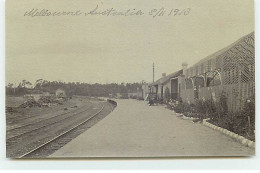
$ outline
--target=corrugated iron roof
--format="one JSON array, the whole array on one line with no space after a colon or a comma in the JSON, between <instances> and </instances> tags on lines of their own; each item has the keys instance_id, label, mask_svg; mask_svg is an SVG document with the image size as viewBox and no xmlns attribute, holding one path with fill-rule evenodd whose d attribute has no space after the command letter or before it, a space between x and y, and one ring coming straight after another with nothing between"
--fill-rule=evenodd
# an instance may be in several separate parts
<instances>
[{"instance_id":1,"label":"corrugated iron roof","mask_svg":"<svg viewBox=\"0 0 260 173\"><path fill-rule=\"evenodd\" d=\"M247 39L249 37L254 37L254 32L253 32L249 34L244 36L228 46L208 56L204 58L189 68L196 66L197 66L207 61L208 60L213 59L222 54L226 52L234 47L238 44L245 39Z\"/></svg>"},{"instance_id":2,"label":"corrugated iron roof","mask_svg":"<svg viewBox=\"0 0 260 173\"><path fill-rule=\"evenodd\" d=\"M152 86L160 84L163 84L170 80L172 78L177 77L183 74L183 70L182 69L178 71L177 71L166 76L161 78L154 82L149 85Z\"/></svg>"}]
</instances>

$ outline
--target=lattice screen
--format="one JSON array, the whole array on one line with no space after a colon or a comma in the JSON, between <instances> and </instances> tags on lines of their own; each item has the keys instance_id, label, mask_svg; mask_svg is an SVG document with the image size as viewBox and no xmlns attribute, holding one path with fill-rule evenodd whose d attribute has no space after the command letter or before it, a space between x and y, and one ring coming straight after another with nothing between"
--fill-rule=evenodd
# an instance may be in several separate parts
<instances>
[{"instance_id":1,"label":"lattice screen","mask_svg":"<svg viewBox=\"0 0 260 173\"><path fill-rule=\"evenodd\" d=\"M243 83L254 81L255 71L255 66L254 37L254 33L251 33L240 40L232 47L228 49L224 52L202 63L187 69L187 74L186 78L188 78L206 74L207 80L207 86L226 85L232 84ZM188 80L188 88L190 88L190 84L193 84ZM194 85L197 85L196 80L195 81ZM187 87L187 81L186 84Z\"/></svg>"},{"instance_id":2,"label":"lattice screen","mask_svg":"<svg viewBox=\"0 0 260 173\"><path fill-rule=\"evenodd\" d=\"M207 86L214 86L221 85L221 77L220 73L219 73L216 71L211 71L206 73L207 81Z\"/></svg>"},{"instance_id":3,"label":"lattice screen","mask_svg":"<svg viewBox=\"0 0 260 173\"><path fill-rule=\"evenodd\" d=\"M224 84L232 84L249 82L254 80L255 71L254 52L254 41L254 34L250 34L247 38L242 40L228 51L224 53L223 57L223 63L222 74Z\"/></svg>"},{"instance_id":4,"label":"lattice screen","mask_svg":"<svg viewBox=\"0 0 260 173\"><path fill-rule=\"evenodd\" d=\"M188 75L186 75L185 84L187 90L183 89L181 93L183 98L189 102L194 103L194 92L197 91L199 98L209 98L213 91L218 98L222 91L228 94L228 106L230 111L236 111L241 109L245 100L254 98L255 92L255 62L254 33L251 33L238 41L231 46L233 47L226 48L222 51L213 55L215 57L207 57L203 62L191 67L186 71ZM193 87L193 83L195 88L201 87L200 90L191 90ZM210 88L203 87L204 79L206 80L206 86Z\"/></svg>"}]
</instances>

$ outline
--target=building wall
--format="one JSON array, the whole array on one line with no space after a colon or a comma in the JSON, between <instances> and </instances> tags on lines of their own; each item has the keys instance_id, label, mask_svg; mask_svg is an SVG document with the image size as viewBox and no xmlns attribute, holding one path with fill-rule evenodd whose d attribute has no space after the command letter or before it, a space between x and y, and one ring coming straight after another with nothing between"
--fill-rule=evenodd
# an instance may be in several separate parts
<instances>
[{"instance_id":1,"label":"building wall","mask_svg":"<svg viewBox=\"0 0 260 173\"><path fill-rule=\"evenodd\" d=\"M168 87L171 95L171 84L170 80L166 82L166 83L158 85L158 90L157 95L158 99L164 99L165 93L166 88ZM163 90L162 88L163 86Z\"/></svg>"},{"instance_id":2,"label":"building wall","mask_svg":"<svg viewBox=\"0 0 260 173\"><path fill-rule=\"evenodd\" d=\"M254 97L255 91L255 84L254 82L250 82L248 83L244 83L228 85L221 85L209 87L203 87L198 89L198 95L199 99L204 100L211 100L215 102L215 103L219 101L221 95L223 94L226 96L227 100L228 110L234 112L240 110L247 99L251 99ZM195 104L195 98L194 89L187 89L181 91L181 97L184 103L185 102L191 104Z\"/></svg>"},{"instance_id":3,"label":"building wall","mask_svg":"<svg viewBox=\"0 0 260 173\"><path fill-rule=\"evenodd\" d=\"M161 85L157 85L156 91L157 99L160 99L160 95L161 91L160 93L161 87Z\"/></svg>"},{"instance_id":4,"label":"building wall","mask_svg":"<svg viewBox=\"0 0 260 173\"><path fill-rule=\"evenodd\" d=\"M168 81L166 81L168 82L164 84L163 92L165 93L166 88L168 87L171 95L171 84L170 80Z\"/></svg>"},{"instance_id":5,"label":"building wall","mask_svg":"<svg viewBox=\"0 0 260 173\"><path fill-rule=\"evenodd\" d=\"M255 91L255 58L254 33L252 33L240 39L228 47L207 57L193 66L189 68L184 71L186 81L182 81L181 87L181 91L180 95L183 101L190 103L194 103L196 97L199 99L207 100L211 99L217 102L220 96L224 94L227 98L227 102L229 111L238 111L246 100L255 97L254 89ZM200 77L200 81L199 82L198 77ZM204 79L204 86L202 79Z\"/></svg>"},{"instance_id":6,"label":"building wall","mask_svg":"<svg viewBox=\"0 0 260 173\"><path fill-rule=\"evenodd\" d=\"M193 88L191 89L187 89L181 90L180 95L181 98L183 102L191 104L194 104L195 103L194 94L194 89Z\"/></svg>"},{"instance_id":7,"label":"building wall","mask_svg":"<svg viewBox=\"0 0 260 173\"><path fill-rule=\"evenodd\" d=\"M143 99L145 99L149 93L149 89L148 84L142 84L142 95Z\"/></svg>"},{"instance_id":8,"label":"building wall","mask_svg":"<svg viewBox=\"0 0 260 173\"><path fill-rule=\"evenodd\" d=\"M154 86L151 86L151 93L156 93L157 91L157 87L158 85Z\"/></svg>"},{"instance_id":9,"label":"building wall","mask_svg":"<svg viewBox=\"0 0 260 173\"><path fill-rule=\"evenodd\" d=\"M164 99L166 88L168 87L170 94L170 95L172 94L171 87L171 80L168 80L166 83L162 84L161 84L154 86L151 87L151 91L152 93L156 93L158 99ZM176 78L178 81L178 82L175 88L176 88L175 91L176 89L175 94L176 92L179 93L180 89L179 90L179 86L183 85L183 82L181 81L184 81L184 76L179 76ZM164 87L163 88L163 89L160 88ZM158 90L157 88L158 85ZM157 90L157 94L156 92Z\"/></svg>"}]
</instances>

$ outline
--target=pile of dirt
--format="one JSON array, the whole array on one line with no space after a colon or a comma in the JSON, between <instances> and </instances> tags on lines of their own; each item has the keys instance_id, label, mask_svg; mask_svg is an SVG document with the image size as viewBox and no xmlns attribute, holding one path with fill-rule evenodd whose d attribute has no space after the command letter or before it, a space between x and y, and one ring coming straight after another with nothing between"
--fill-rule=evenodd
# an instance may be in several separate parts
<instances>
[{"instance_id":1,"label":"pile of dirt","mask_svg":"<svg viewBox=\"0 0 260 173\"><path fill-rule=\"evenodd\" d=\"M33 99L34 98L30 98L27 100L19 106L20 108L35 107L41 107L41 104L40 104Z\"/></svg>"},{"instance_id":2,"label":"pile of dirt","mask_svg":"<svg viewBox=\"0 0 260 173\"><path fill-rule=\"evenodd\" d=\"M30 98L23 103L19 106L20 108L35 107L49 107L49 106L57 104L62 105L64 100L64 99L53 97L55 96L43 96L37 101L35 101L34 98Z\"/></svg>"},{"instance_id":3,"label":"pile of dirt","mask_svg":"<svg viewBox=\"0 0 260 173\"><path fill-rule=\"evenodd\" d=\"M41 104L42 103L52 103L54 100L54 98L50 96L43 96L37 101Z\"/></svg>"}]
</instances>

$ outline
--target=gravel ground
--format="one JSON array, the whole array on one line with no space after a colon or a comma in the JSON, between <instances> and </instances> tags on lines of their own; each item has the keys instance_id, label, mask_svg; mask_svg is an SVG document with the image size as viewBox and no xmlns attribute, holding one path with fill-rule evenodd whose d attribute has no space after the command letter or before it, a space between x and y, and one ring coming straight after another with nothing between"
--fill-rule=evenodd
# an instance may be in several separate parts
<instances>
[{"instance_id":1,"label":"gravel ground","mask_svg":"<svg viewBox=\"0 0 260 173\"><path fill-rule=\"evenodd\" d=\"M72 111L76 108L70 108L73 106L77 105L78 107L79 108L86 105L89 101L89 99L83 98L73 97L73 98L67 101L63 102L63 105L53 105L49 107L42 107L22 108L15 108L16 112L11 113L9 112L6 113L6 117L7 123L6 121L7 126L7 130L35 121L36 121L60 114L65 113L69 111ZM14 99L18 102L23 98L17 97L7 97L7 101L8 99L10 100L11 99L13 104L15 104ZM65 107L69 109L66 111L64 110Z\"/></svg>"},{"instance_id":2,"label":"gravel ground","mask_svg":"<svg viewBox=\"0 0 260 173\"><path fill-rule=\"evenodd\" d=\"M26 102L26 98L25 98L21 96L20 97L18 96L19 97L13 96L7 96L6 99L6 106L11 107L17 107L23 103L25 100Z\"/></svg>"},{"instance_id":3,"label":"gravel ground","mask_svg":"<svg viewBox=\"0 0 260 173\"><path fill-rule=\"evenodd\" d=\"M78 127L67 133L61 137L56 139L55 140L36 151L31 153L30 154L25 156L25 158L45 158L59 149L75 138L82 133L89 129L97 123L108 115L112 110L111 104L109 103L104 103L104 107L102 111L89 120Z\"/></svg>"},{"instance_id":4,"label":"gravel ground","mask_svg":"<svg viewBox=\"0 0 260 173\"><path fill-rule=\"evenodd\" d=\"M7 143L6 141L7 149L7 157L11 158L15 158L31 150L52 138L56 136L70 128L74 127L74 125L78 124L99 110L102 106L101 102L95 99L89 99L75 98L65 103L68 106L73 106L77 103L80 107L76 109L74 107L71 111L67 110L66 113L56 117L57 111L52 114L51 113L45 114L41 114L37 116L32 116L30 119L29 117L22 121L19 121L19 123L13 125L7 132ZM17 124L22 125L27 124L32 122L32 125L27 125L17 129L9 130L16 126L17 128ZM106 111L105 115L107 115L111 111ZM48 111L54 110L50 108L45 108L50 110ZM81 129L81 130L82 133L85 130Z\"/></svg>"},{"instance_id":5,"label":"gravel ground","mask_svg":"<svg viewBox=\"0 0 260 173\"><path fill-rule=\"evenodd\" d=\"M91 105L91 109L90 109L86 112L81 114L77 114L73 116L69 116L68 118L58 121L57 122L53 124L47 125L45 127L34 130L33 131L34 127L30 132L20 136L13 138L7 140L7 157L11 158L15 158L29 151L37 146L67 130L68 129L79 123L88 117L96 111L94 108L99 108L100 110L101 106L98 102ZM43 125L46 122L42 122ZM49 123L48 121L47 124Z\"/></svg>"}]
</instances>

